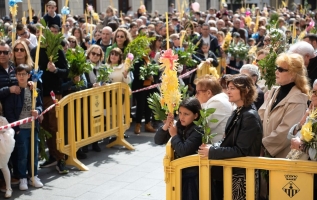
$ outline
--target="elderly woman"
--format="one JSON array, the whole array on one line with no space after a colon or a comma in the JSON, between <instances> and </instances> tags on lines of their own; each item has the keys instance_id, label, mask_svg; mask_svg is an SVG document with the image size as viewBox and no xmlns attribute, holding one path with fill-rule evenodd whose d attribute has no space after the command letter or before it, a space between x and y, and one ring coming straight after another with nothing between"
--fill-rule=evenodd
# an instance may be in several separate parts
<instances>
[{"instance_id":1,"label":"elderly woman","mask_svg":"<svg viewBox=\"0 0 317 200\"><path fill-rule=\"evenodd\" d=\"M244 64L240 69L240 74L244 74L250 76L253 82L253 83L256 87L256 89L258 96L254 104L257 110L260 108L264 101L264 94L260 87L257 84L257 82L260 76L260 73L257 66L250 64Z\"/></svg>"},{"instance_id":2,"label":"elderly woman","mask_svg":"<svg viewBox=\"0 0 317 200\"><path fill-rule=\"evenodd\" d=\"M200 102L203 109L214 108L216 109L214 113L210 116L210 120L214 118L219 121L216 123L209 123L208 125L211 129L211 133L218 133L212 140L213 143L217 142L223 138L227 121L231 114L233 110L232 104L229 101L228 95L222 92L222 88L218 80L214 77L209 75L204 76L199 78L195 80L196 88L196 97Z\"/></svg>"},{"instance_id":3,"label":"elderly woman","mask_svg":"<svg viewBox=\"0 0 317 200\"><path fill-rule=\"evenodd\" d=\"M264 123L263 124L263 137L262 142L265 156L277 158L285 158L290 150L290 141L286 139L288 132L293 125L299 121L304 114L307 107L307 103L309 91L308 81L306 77L306 70L302 56L298 54L282 53L276 58L276 83L281 86L272 88L267 98L259 110L259 114Z\"/></svg>"},{"instance_id":4,"label":"elderly woman","mask_svg":"<svg viewBox=\"0 0 317 200\"><path fill-rule=\"evenodd\" d=\"M262 122L256 110L252 108L251 104L253 103L257 96L256 89L250 77L242 74L238 74L231 77L227 82L229 101L237 105L237 109L233 111L233 112L226 124L225 133L225 137L220 146L213 146L201 145L198 153L203 157L207 157L210 159L224 159L248 156L260 156L262 133ZM233 200L246 199L245 180L245 169L237 168L233 168L232 187ZM223 200L223 167L212 167L213 187L213 200Z\"/></svg>"}]
</instances>

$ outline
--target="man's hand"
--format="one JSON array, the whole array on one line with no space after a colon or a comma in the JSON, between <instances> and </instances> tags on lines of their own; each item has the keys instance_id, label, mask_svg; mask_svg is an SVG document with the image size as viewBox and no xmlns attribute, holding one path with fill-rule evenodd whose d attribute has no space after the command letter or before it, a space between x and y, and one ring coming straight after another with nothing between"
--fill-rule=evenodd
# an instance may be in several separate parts
<instances>
[{"instance_id":1,"label":"man's hand","mask_svg":"<svg viewBox=\"0 0 317 200\"><path fill-rule=\"evenodd\" d=\"M31 114L33 117L37 117L38 115L38 111L37 110L33 110L32 109Z\"/></svg>"},{"instance_id":2,"label":"man's hand","mask_svg":"<svg viewBox=\"0 0 317 200\"><path fill-rule=\"evenodd\" d=\"M56 72L54 71L58 68L56 68L54 63L52 62L48 62L47 67L48 71L52 72Z\"/></svg>"},{"instance_id":3,"label":"man's hand","mask_svg":"<svg viewBox=\"0 0 317 200\"><path fill-rule=\"evenodd\" d=\"M19 94L20 94L21 90L19 86L12 86L8 89L10 89L10 93Z\"/></svg>"}]
</instances>

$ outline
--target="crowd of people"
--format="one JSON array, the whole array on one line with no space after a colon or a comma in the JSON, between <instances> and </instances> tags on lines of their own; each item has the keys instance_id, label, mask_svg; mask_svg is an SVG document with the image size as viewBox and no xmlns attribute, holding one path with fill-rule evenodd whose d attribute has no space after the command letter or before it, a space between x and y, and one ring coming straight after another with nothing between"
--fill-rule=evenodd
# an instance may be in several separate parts
<instances>
[{"instance_id":1,"label":"crowd of people","mask_svg":"<svg viewBox=\"0 0 317 200\"><path fill-rule=\"evenodd\" d=\"M145 119L144 131L155 133L155 143L164 144L170 139L177 158L198 153L202 156L211 159L222 159L246 156L268 156L274 158L285 158L292 148L308 153L299 137L292 135L291 140L287 138L290 129L296 125L298 131L305 122L306 113L315 107L309 105L309 97L315 103L316 96L317 62L317 37L316 32L317 14L299 7L293 9L287 8L276 9L267 5L262 9L256 7L239 9L235 11L229 10L226 4L221 5L221 9L211 8L207 11L194 10L191 6L187 12L170 8L167 16L156 11L152 14L146 12L143 5L134 13L130 10L120 16L118 10L110 6L96 18L91 15L67 15L63 25L61 15L57 13L56 1L49 1L46 5L47 12L43 17L52 34L62 33L63 39L62 43L63 49L58 50L58 59L53 63L47 56L45 47L40 47L38 65L43 74L37 89L30 80L34 64L40 33L38 26L39 16L34 16L25 25L20 18L17 24L13 24L10 16L3 17L0 23L3 27L0 37L0 100L3 107L3 115L9 123L31 116L37 117L44 110L54 103L50 95L53 90L58 100L68 94L88 88L96 88L104 84L97 79L102 64L113 70L109 76L110 82L121 82L131 85L132 92L160 82L160 71L140 79L141 70L149 61L159 64L159 56L168 46L176 52L183 48L183 52L191 46L195 46L195 51L188 55L190 60L196 60L194 65L183 63L177 67L178 76L196 68L202 61L220 69L220 79L210 75L198 77L195 72L179 80L182 85L188 86L188 93L196 97L184 98L180 104L177 116L170 113L162 126L154 118L148 103L147 98L157 89L145 90L133 94L133 102L136 107L134 134L142 133L142 119ZM31 126L27 124L14 127L15 145L9 161L10 173L2 169L6 184L2 188L7 199L12 195L11 183L19 184L19 190L28 190L28 183L38 188L44 187L37 175L38 161L38 132L40 126L52 135L46 142L49 152L49 157L40 167L55 166L60 175L68 173L65 163L65 155L58 151L56 145L57 120L55 110L53 109L36 121L34 163L30 163ZM280 53L274 61L275 78L275 86L268 88L263 76L266 72L260 64L261 60L272 54L273 35L269 18L274 15L278 16L275 27L281 36L279 45L285 45L284 51ZM124 67L125 51L129 44L140 36L154 37L149 46L149 54L133 64L133 70L129 71ZM69 68L65 53L71 48L81 48L85 50L87 62L94 66L91 71L69 78ZM218 135L211 140L214 145L202 144L202 130L193 122L201 117L200 109L216 108L210 119L217 119L217 123L209 123L210 130ZM183 170L183 199L199 199L197 168ZM233 199L245 199L245 169L234 168L233 173ZM212 186L214 200L223 199L223 179L221 167L213 167L213 175ZM260 187L256 189L257 199L268 199L268 193L266 181L257 175ZM242 59L239 49L233 53L234 46L241 46L249 51L256 49ZM79 159L85 159L89 147L83 147L76 152ZM32 92L35 88L38 92L35 110L32 110ZM91 148L98 153L102 150L96 141ZM12 33L16 30L16 40L12 42ZM84 83L81 87L75 86L80 80ZM34 174L31 173L31 165L34 165Z\"/></svg>"}]
</instances>

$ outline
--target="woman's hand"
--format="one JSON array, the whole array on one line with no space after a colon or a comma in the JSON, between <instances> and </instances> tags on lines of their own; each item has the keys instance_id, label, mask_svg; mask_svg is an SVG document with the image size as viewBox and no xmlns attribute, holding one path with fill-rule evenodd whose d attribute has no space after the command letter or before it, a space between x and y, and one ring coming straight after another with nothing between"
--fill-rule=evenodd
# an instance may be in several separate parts
<instances>
[{"instance_id":1,"label":"woman's hand","mask_svg":"<svg viewBox=\"0 0 317 200\"><path fill-rule=\"evenodd\" d=\"M292 138L291 141L291 147L290 148L292 149L301 150L300 147L300 146L302 143L299 137L295 137L297 138Z\"/></svg>"},{"instance_id":2,"label":"woman's hand","mask_svg":"<svg viewBox=\"0 0 317 200\"><path fill-rule=\"evenodd\" d=\"M79 81L80 83L81 78L80 80L80 76L75 76L73 79L73 81L76 85Z\"/></svg>"},{"instance_id":3,"label":"woman's hand","mask_svg":"<svg viewBox=\"0 0 317 200\"><path fill-rule=\"evenodd\" d=\"M126 70L123 72L122 73L124 78L126 79L128 75L129 72Z\"/></svg>"},{"instance_id":4,"label":"woman's hand","mask_svg":"<svg viewBox=\"0 0 317 200\"><path fill-rule=\"evenodd\" d=\"M198 154L202 157L207 157L208 159L209 151L209 150L211 146L209 145L203 144L199 147Z\"/></svg>"},{"instance_id":5,"label":"woman's hand","mask_svg":"<svg viewBox=\"0 0 317 200\"><path fill-rule=\"evenodd\" d=\"M95 83L94 82L93 87L97 87L101 85L99 83Z\"/></svg>"}]
</instances>

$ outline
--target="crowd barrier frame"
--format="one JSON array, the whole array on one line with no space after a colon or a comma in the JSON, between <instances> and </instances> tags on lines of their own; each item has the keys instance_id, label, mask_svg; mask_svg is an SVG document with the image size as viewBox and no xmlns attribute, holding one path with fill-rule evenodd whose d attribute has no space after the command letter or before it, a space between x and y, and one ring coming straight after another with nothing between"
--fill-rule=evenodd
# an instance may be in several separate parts
<instances>
[{"instance_id":1,"label":"crowd barrier frame","mask_svg":"<svg viewBox=\"0 0 317 200\"><path fill-rule=\"evenodd\" d=\"M108 148L117 145L121 145L130 150L134 150L134 147L124 139L124 133L130 126L131 121L130 114L130 87L125 83L115 83L93 88L73 93L66 96L60 100L56 106L56 115L58 122L57 141L57 150L69 156L65 164L74 166L81 170L89 170L87 166L86 166L77 159L76 153L79 148L108 137L113 136L117 137L115 141L107 145ZM65 141L64 118L67 114L67 144ZM65 108L67 105L67 111L64 115ZM90 126L87 124L90 120Z\"/></svg>"},{"instance_id":2,"label":"crowd barrier frame","mask_svg":"<svg viewBox=\"0 0 317 200\"><path fill-rule=\"evenodd\" d=\"M224 180L224 200L232 200L232 168L235 167L246 168L246 200L255 200L255 170L258 169L269 170L269 199L272 200L313 200L313 184L314 174L317 174L317 163L313 161L294 160L257 157L245 157L221 160L209 160L206 158L202 158L198 155L194 155L188 156L174 160L174 153L170 142L168 142L166 146L166 153L163 160L166 188L166 200L181 200L181 170L188 167L199 166L199 190L200 200L207 200L211 199L211 192L209 188L211 188L211 166L223 166Z\"/></svg>"}]
</instances>

